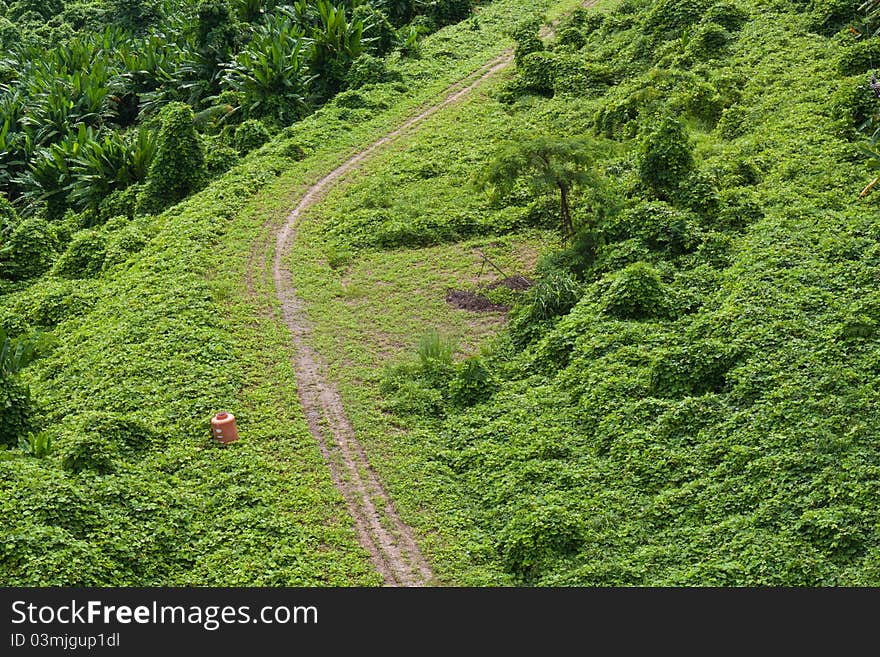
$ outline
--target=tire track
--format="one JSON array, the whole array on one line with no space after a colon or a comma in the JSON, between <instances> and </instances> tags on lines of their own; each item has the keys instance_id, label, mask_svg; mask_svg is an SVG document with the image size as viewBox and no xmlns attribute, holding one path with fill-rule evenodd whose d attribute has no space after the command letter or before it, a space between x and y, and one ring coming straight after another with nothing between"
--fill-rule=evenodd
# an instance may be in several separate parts
<instances>
[{"instance_id":1,"label":"tire track","mask_svg":"<svg viewBox=\"0 0 880 657\"><path fill-rule=\"evenodd\" d=\"M373 566L382 575L385 585L414 587L430 585L434 577L431 567L419 548L412 530L400 517L392 500L373 469L346 415L340 394L327 375L326 363L309 344L311 328L303 300L297 296L291 273L283 263L297 235L297 229L306 212L319 201L348 174L367 161L381 149L399 139L438 112L461 100L513 61L513 54L509 50L446 89L444 99L408 119L397 128L350 157L306 189L297 205L280 225L266 222L263 237L253 245L247 272L247 285L251 295L256 297L254 279L261 279L265 291L273 286L280 305L282 319L291 333L292 350L291 357L297 381L299 398L311 433L317 442L334 484L343 496L347 509L354 521L360 544L368 551ZM271 270L268 265L273 231L275 239ZM541 36L550 36L549 27Z\"/></svg>"}]
</instances>

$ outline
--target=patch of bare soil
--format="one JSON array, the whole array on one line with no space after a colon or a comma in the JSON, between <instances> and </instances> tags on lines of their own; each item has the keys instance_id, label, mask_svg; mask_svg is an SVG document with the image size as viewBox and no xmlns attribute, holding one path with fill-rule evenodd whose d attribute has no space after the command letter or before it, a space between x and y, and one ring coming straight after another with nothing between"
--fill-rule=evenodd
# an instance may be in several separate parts
<instances>
[{"instance_id":1,"label":"patch of bare soil","mask_svg":"<svg viewBox=\"0 0 880 657\"><path fill-rule=\"evenodd\" d=\"M509 308L506 305L493 303L490 299L477 293L461 290L455 290L449 289L446 295L446 302L455 308L472 312L508 312Z\"/></svg>"}]
</instances>

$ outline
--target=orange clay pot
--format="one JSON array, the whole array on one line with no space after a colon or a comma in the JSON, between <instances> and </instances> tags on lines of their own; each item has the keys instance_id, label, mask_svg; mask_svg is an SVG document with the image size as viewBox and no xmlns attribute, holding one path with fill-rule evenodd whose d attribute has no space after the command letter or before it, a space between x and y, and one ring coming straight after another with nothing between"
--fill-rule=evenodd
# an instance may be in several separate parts
<instances>
[{"instance_id":1,"label":"orange clay pot","mask_svg":"<svg viewBox=\"0 0 880 657\"><path fill-rule=\"evenodd\" d=\"M239 437L234 415L226 412L220 412L213 417L211 421L213 438L220 443L226 444L237 441Z\"/></svg>"}]
</instances>

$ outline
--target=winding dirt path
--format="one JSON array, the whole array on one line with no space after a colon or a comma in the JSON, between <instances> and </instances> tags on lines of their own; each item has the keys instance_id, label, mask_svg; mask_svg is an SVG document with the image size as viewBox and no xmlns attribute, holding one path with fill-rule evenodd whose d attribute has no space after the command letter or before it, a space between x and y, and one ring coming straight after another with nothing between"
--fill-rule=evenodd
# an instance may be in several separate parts
<instances>
[{"instance_id":1,"label":"winding dirt path","mask_svg":"<svg viewBox=\"0 0 880 657\"><path fill-rule=\"evenodd\" d=\"M513 59L512 51L508 51L448 88L444 99L407 120L399 127L352 156L305 190L299 202L280 226L267 222L262 238L252 248L247 277L248 287L253 296L255 275L262 277L263 289L269 289L270 275L281 309L282 317L291 334L293 348L291 355L297 381L299 398L311 432L317 442L335 485L344 497L348 511L354 520L360 543L369 553L373 566L382 575L385 585L414 587L432 585L434 576L429 563L419 549L412 530L400 517L391 498L380 482L346 415L339 392L326 375L326 365L321 357L309 344L311 328L303 301L297 295L290 272L283 263L296 237L298 225L307 210L320 201L331 188L384 147L392 143L438 112L462 99L494 75L510 65ZM275 241L271 270L268 262L273 232ZM550 35L551 28L544 28L542 36Z\"/></svg>"},{"instance_id":2,"label":"winding dirt path","mask_svg":"<svg viewBox=\"0 0 880 657\"><path fill-rule=\"evenodd\" d=\"M412 530L400 517L392 500L373 469L346 415L339 392L326 375L326 365L321 357L309 344L311 328L304 303L298 296L285 260L296 237L298 225L308 209L320 201L329 189L383 147L389 145L439 111L460 100L488 79L511 63L513 54L506 52L449 88L443 100L413 116L396 129L357 153L306 189L299 202L280 226L266 225L265 238L254 244L248 270L248 286L253 294L255 278L261 277L266 284L270 275L280 304L282 317L291 334L292 342L291 357L298 385L299 398L311 432L317 442L335 485L344 497L348 511L354 520L360 544L368 551L373 566L382 575L385 585L413 587L431 585L434 574L417 544ZM272 234L276 230L271 271L268 265Z\"/></svg>"}]
</instances>

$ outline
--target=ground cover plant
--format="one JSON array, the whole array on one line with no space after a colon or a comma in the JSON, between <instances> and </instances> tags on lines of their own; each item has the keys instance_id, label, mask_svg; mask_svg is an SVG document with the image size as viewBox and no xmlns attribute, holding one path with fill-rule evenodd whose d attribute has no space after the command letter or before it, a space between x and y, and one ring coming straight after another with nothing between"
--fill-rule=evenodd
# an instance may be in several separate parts
<instances>
[{"instance_id":1,"label":"ground cover plant","mask_svg":"<svg viewBox=\"0 0 880 657\"><path fill-rule=\"evenodd\" d=\"M394 156L381 160L321 206L300 250L299 282L319 325L314 342L334 361L353 420L408 522L418 527L445 580L470 585L873 585L880 577L878 526L878 280L877 206L870 165L876 97L870 86L876 33L857 29L874 4L756 1L738 3L628 0L574 13L549 40L541 40L536 23L518 28L516 71L484 97L433 124ZM411 310L413 335L365 354L358 348L391 333L394 321L382 326L370 299L399 304L396 278L376 293L362 286L399 262L441 258L436 266L463 269L456 284L465 286L482 262L474 253L530 229L559 239L560 199L540 196L523 181L494 200L468 185L468 177L491 169L523 136L586 141L597 155L569 196L574 234L561 250L540 239L542 258L528 274L536 285L504 300L513 307L508 328L494 339L448 354L462 334L448 315ZM327 279L338 282L346 312L317 286ZM414 285L420 304L436 304L441 288Z\"/></svg>"},{"instance_id":2,"label":"ground cover plant","mask_svg":"<svg viewBox=\"0 0 880 657\"><path fill-rule=\"evenodd\" d=\"M0 578L9 585L362 585L379 584L299 410L286 333L246 284L252 243L263 235L267 216L281 216L301 186L318 178L350 152L389 131L423 104L500 53L510 43L498 37L517 20L533 15L534 9L501 0L480 10L479 25L466 20L421 39L422 58L394 56L371 67L386 70L385 82L371 81L277 133L268 143L258 126L236 130L231 144L238 159L216 180L178 202L179 197L161 199L162 214L142 214L140 193L116 189L94 214L65 212L59 217L44 210L23 216L3 200L2 219L0 322L17 345L41 333L33 362L14 374L15 390L29 390L26 421L0 452L2 543ZM186 117L192 106L184 102L159 111L157 154L166 138L193 145ZM222 409L235 412L243 439L224 449L210 441L209 417ZM207 172L218 165L211 158L224 150L204 148L202 164ZM172 151L199 167L198 148ZM146 167L146 178L168 176L161 168Z\"/></svg>"},{"instance_id":3,"label":"ground cover plant","mask_svg":"<svg viewBox=\"0 0 880 657\"><path fill-rule=\"evenodd\" d=\"M176 81L114 100L111 120L101 95L116 73L96 52L124 53L115 25L98 39L83 36L109 16L63 5L47 22L10 3L0 30L7 53L52 52L46 72L13 64L4 69L3 179L0 200L0 523L0 580L8 584L381 585L299 408L290 343L261 253L271 253L273 230L312 184L512 46L513 67L376 153L306 213L285 263L312 324L309 342L326 359L358 438L442 585L875 585L880 579L880 394L880 235L876 186L878 94L872 87L879 25L876 5L824 0L607 0L576 10L577 2L495 2L466 12L457 3L276 5L203 3L181 13L191 29L170 30L168 7L146 3L109 3L157 60L125 68L139 85L145 70ZM209 418L218 410L235 410L243 440L224 448L210 441ZM41 114L21 114L15 92L63 96L76 87L74 107L34 104ZM97 77L89 83L72 70L86 59Z\"/></svg>"}]
</instances>

